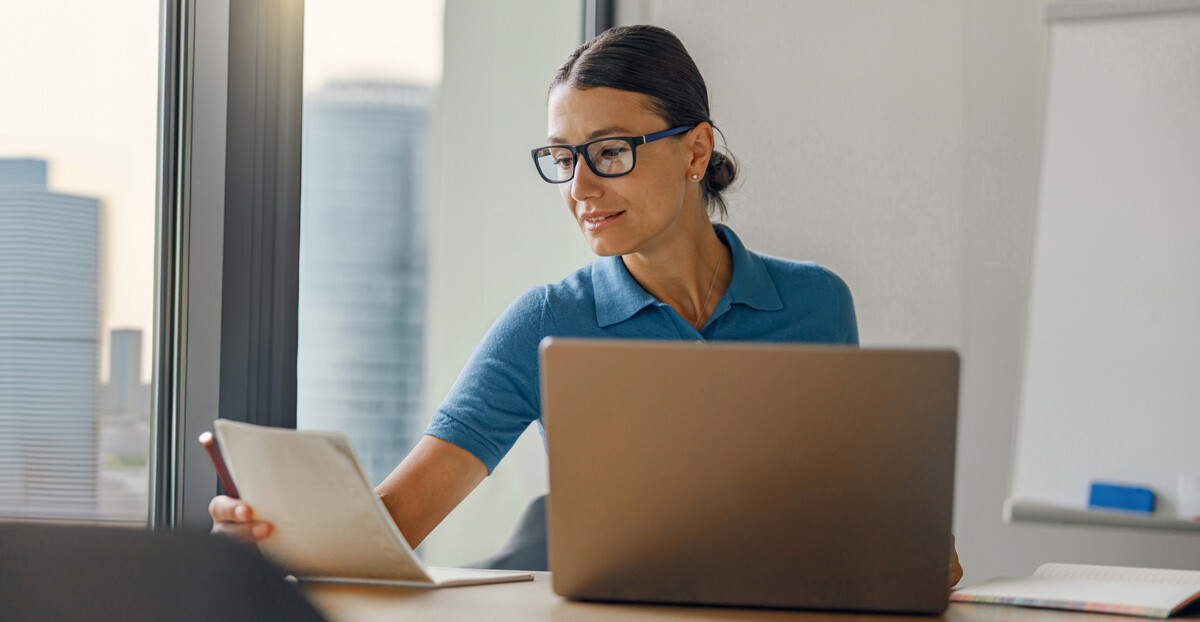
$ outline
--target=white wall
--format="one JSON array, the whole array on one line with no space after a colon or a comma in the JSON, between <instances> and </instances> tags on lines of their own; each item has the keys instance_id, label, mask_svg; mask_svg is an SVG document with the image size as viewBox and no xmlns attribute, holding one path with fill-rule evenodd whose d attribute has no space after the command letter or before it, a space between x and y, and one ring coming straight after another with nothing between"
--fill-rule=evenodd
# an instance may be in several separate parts
<instances>
[{"instance_id":1,"label":"white wall","mask_svg":"<svg viewBox=\"0 0 1200 622\"><path fill-rule=\"evenodd\" d=\"M1025 321L1047 42L1043 0L806 1L762 0L751 3L687 0L625 0L619 4L618 23L655 23L675 31L691 51L708 83L716 120L743 164L744 185L730 195L732 227L755 249L794 258L819 260L844 276L855 295L863 344L946 345L960 349L963 365L954 528L969 584L994 575L1026 574L1045 561L1200 567L1200 537L1113 529L1002 523L1001 508L1007 492Z\"/></svg>"},{"instance_id":2,"label":"white wall","mask_svg":"<svg viewBox=\"0 0 1200 622\"><path fill-rule=\"evenodd\" d=\"M846 278L856 299L861 334L873 344L926 343L956 346L961 343L962 254L962 113L962 10L957 0L930 2L735 2L670 0L643 4L644 21L665 26L680 35L708 83L714 120L743 166L742 186L730 195L730 224L749 246L763 252L824 263Z\"/></svg>"}]
</instances>

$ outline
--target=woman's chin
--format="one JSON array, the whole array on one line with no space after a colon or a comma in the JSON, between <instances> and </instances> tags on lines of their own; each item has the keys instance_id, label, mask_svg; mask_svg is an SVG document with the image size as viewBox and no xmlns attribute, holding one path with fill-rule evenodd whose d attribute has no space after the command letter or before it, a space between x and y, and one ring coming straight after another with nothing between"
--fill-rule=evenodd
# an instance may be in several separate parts
<instances>
[{"instance_id":1,"label":"woman's chin","mask_svg":"<svg viewBox=\"0 0 1200 622\"><path fill-rule=\"evenodd\" d=\"M618 256L625 254L618 251L609 249L603 246L592 245L591 249L594 254L600 257Z\"/></svg>"},{"instance_id":2,"label":"woman's chin","mask_svg":"<svg viewBox=\"0 0 1200 622\"><path fill-rule=\"evenodd\" d=\"M620 246L615 244L613 240L607 239L604 235L600 235L584 231L585 240L594 254L601 257L614 256L625 254Z\"/></svg>"}]
</instances>

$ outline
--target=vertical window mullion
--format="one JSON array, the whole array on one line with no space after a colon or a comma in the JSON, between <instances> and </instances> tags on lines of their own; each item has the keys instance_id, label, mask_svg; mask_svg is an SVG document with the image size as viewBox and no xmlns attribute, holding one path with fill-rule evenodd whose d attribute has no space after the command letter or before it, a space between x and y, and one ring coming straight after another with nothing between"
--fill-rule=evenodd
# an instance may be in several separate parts
<instances>
[{"instance_id":1,"label":"vertical window mullion","mask_svg":"<svg viewBox=\"0 0 1200 622\"><path fill-rule=\"evenodd\" d=\"M296 311L298 275L299 159L303 3L292 0L164 0L164 20L172 10L178 14L174 55L168 35L164 35L164 52L160 195L165 202L160 237L160 341L157 443L154 525L208 529L207 502L217 490L215 476L195 438L218 417L286 427L295 427ZM172 91L181 93L178 103L169 101ZM168 161L177 152L178 166Z\"/></svg>"}]
</instances>

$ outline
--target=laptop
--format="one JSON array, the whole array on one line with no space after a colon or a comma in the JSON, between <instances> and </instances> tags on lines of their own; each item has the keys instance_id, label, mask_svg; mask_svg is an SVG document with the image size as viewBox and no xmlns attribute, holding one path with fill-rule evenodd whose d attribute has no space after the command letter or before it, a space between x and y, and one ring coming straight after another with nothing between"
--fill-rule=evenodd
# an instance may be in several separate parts
<instances>
[{"instance_id":1,"label":"laptop","mask_svg":"<svg viewBox=\"0 0 1200 622\"><path fill-rule=\"evenodd\" d=\"M951 351L880 349L752 343L549 339L540 344L543 421L549 457L548 540L553 589L570 599L934 614L947 608L959 368L958 355Z\"/></svg>"}]
</instances>

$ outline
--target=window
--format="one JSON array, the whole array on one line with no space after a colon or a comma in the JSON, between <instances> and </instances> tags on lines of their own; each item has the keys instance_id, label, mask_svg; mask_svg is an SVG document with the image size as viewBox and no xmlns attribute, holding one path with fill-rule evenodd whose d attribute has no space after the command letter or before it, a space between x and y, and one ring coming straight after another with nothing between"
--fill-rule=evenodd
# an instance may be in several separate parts
<instances>
[{"instance_id":1,"label":"window","mask_svg":"<svg viewBox=\"0 0 1200 622\"><path fill-rule=\"evenodd\" d=\"M154 311L155 169L159 7L146 2L82 3L65 12L52 3L17 0L0 8L0 83L6 95L0 117L0 517L72 520L146 522L149 496L151 331Z\"/></svg>"},{"instance_id":2,"label":"window","mask_svg":"<svg viewBox=\"0 0 1200 622\"><path fill-rule=\"evenodd\" d=\"M541 181L528 159L528 150L545 141L546 88L560 61L581 41L583 3L552 0L513 3L448 0L444 3L307 0L305 24L305 85L297 394L298 427L346 431L375 484L385 478L413 446L484 332L511 301L527 288L560 279L592 258L563 209L557 191ZM498 549L527 502L546 490L545 450L532 427L496 471L428 538L419 551L431 565L457 565L474 561Z\"/></svg>"},{"instance_id":3,"label":"window","mask_svg":"<svg viewBox=\"0 0 1200 622\"><path fill-rule=\"evenodd\" d=\"M310 424L347 430L378 481L405 455L486 329L510 301L528 287L557 279L591 259L553 191L537 180L524 153L544 138L546 85L560 59L581 40L582 18L594 2L384 2L164 0L158 5L76 7L68 14L40 2L7 3L0 24L0 78L10 94L0 117L0 518L118 520L208 528L207 503L216 489L215 476L194 439L218 416L274 425ZM431 563L458 565L496 549L528 500L545 490L545 453L535 432L529 432L492 476L428 539L423 551ZM302 24L307 24L305 160L303 258L299 223ZM514 147L497 158L456 148L482 141ZM345 420L329 422L344 404L354 409Z\"/></svg>"},{"instance_id":4,"label":"window","mask_svg":"<svg viewBox=\"0 0 1200 622\"><path fill-rule=\"evenodd\" d=\"M430 131L433 90L441 80L442 3L421 1L401 2L309 0L306 4L304 117L302 170L297 409L298 427L346 431L373 483L380 483L418 441L426 419L423 408L425 302L427 289L426 220L429 199Z\"/></svg>"}]
</instances>

